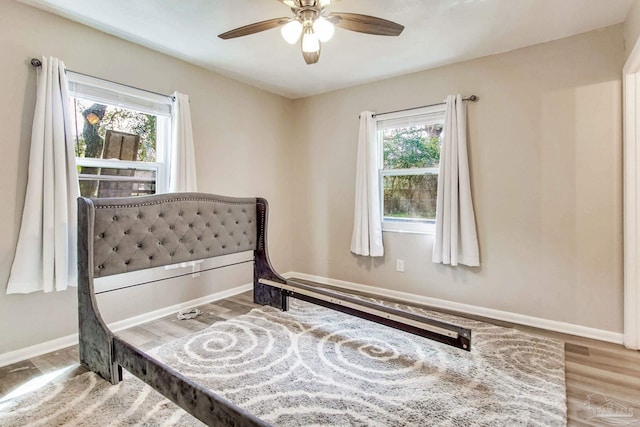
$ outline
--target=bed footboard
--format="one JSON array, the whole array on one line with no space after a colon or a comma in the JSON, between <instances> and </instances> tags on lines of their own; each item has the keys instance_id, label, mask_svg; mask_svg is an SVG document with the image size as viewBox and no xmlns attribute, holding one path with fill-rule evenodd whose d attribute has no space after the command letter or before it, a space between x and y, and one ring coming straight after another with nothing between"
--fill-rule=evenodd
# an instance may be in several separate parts
<instances>
[{"instance_id":1,"label":"bed footboard","mask_svg":"<svg viewBox=\"0 0 640 427\"><path fill-rule=\"evenodd\" d=\"M115 362L139 378L202 422L210 426L266 427L268 424L224 398L192 381L177 371L139 350L127 342L115 337L113 352Z\"/></svg>"}]
</instances>

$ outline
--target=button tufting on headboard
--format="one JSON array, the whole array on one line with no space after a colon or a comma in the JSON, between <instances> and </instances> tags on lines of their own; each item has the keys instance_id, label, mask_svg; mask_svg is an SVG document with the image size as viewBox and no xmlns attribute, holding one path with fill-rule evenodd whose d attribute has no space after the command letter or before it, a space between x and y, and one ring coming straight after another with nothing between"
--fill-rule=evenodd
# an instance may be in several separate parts
<instances>
[{"instance_id":1,"label":"button tufting on headboard","mask_svg":"<svg viewBox=\"0 0 640 427\"><path fill-rule=\"evenodd\" d=\"M118 199L96 199L92 201L94 208L93 253L93 277L99 277L184 262L256 249L257 234L256 225L256 198L230 198L193 193L182 193L164 197L160 195L136 198Z\"/></svg>"}]
</instances>

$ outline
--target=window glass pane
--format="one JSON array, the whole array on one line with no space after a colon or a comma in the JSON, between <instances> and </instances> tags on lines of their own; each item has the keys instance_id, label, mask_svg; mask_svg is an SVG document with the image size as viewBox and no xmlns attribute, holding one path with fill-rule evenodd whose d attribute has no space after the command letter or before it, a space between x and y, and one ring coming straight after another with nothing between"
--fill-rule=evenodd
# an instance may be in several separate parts
<instances>
[{"instance_id":1,"label":"window glass pane","mask_svg":"<svg viewBox=\"0 0 640 427\"><path fill-rule=\"evenodd\" d=\"M385 218L435 220L437 195L437 188L438 174L426 174L424 175L413 175L383 176L384 206L384 210L383 215Z\"/></svg>"},{"instance_id":2,"label":"window glass pane","mask_svg":"<svg viewBox=\"0 0 640 427\"><path fill-rule=\"evenodd\" d=\"M85 197L125 197L152 194L156 194L156 186L157 174L156 170L134 169L125 169L114 167L94 167L78 166L81 195Z\"/></svg>"},{"instance_id":3,"label":"window glass pane","mask_svg":"<svg viewBox=\"0 0 640 427\"><path fill-rule=\"evenodd\" d=\"M75 154L78 159L89 158L141 162L156 162L156 143L158 132L158 117L131 109L78 98L71 98L75 109ZM156 171L87 166L78 166L79 182L81 195L87 197L121 197L156 193ZM100 178L95 178L91 176L99 174Z\"/></svg>"},{"instance_id":4,"label":"window glass pane","mask_svg":"<svg viewBox=\"0 0 640 427\"><path fill-rule=\"evenodd\" d=\"M103 104L77 98L73 98L73 104L75 108L75 145L76 157L107 158L133 161L156 162L157 116L143 113L130 109Z\"/></svg>"},{"instance_id":5,"label":"window glass pane","mask_svg":"<svg viewBox=\"0 0 640 427\"><path fill-rule=\"evenodd\" d=\"M440 154L440 140L442 133L442 123L436 124L425 124L417 126L387 129L382 130L383 154L383 169L401 169L434 167L439 164Z\"/></svg>"}]
</instances>

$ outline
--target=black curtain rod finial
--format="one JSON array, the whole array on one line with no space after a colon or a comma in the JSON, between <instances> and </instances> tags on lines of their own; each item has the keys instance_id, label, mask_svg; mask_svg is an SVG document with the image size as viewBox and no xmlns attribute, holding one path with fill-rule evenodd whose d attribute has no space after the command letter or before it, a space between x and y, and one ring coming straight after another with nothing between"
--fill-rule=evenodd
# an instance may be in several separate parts
<instances>
[{"instance_id":1,"label":"black curtain rod finial","mask_svg":"<svg viewBox=\"0 0 640 427\"><path fill-rule=\"evenodd\" d=\"M41 67L42 63L40 59L36 58L32 58L30 61L31 65L36 68Z\"/></svg>"}]
</instances>

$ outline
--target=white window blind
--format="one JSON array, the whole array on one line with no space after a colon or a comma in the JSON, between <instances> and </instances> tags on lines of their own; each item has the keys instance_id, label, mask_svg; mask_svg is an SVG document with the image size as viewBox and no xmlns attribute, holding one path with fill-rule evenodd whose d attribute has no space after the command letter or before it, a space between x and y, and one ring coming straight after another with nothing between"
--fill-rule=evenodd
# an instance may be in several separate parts
<instances>
[{"instance_id":1,"label":"white window blind","mask_svg":"<svg viewBox=\"0 0 640 427\"><path fill-rule=\"evenodd\" d=\"M151 93L138 89L93 77L77 73L70 71L66 72L69 82L70 96L78 97L96 102L103 103L119 107L134 109L143 113L167 117L171 117L171 104L172 100L170 97Z\"/></svg>"},{"instance_id":2,"label":"white window blind","mask_svg":"<svg viewBox=\"0 0 640 427\"><path fill-rule=\"evenodd\" d=\"M425 107L413 110L394 113L381 114L376 116L377 128L379 130L394 129L425 125L430 125L442 123L443 113L445 109L445 105L435 105L437 106Z\"/></svg>"}]
</instances>

